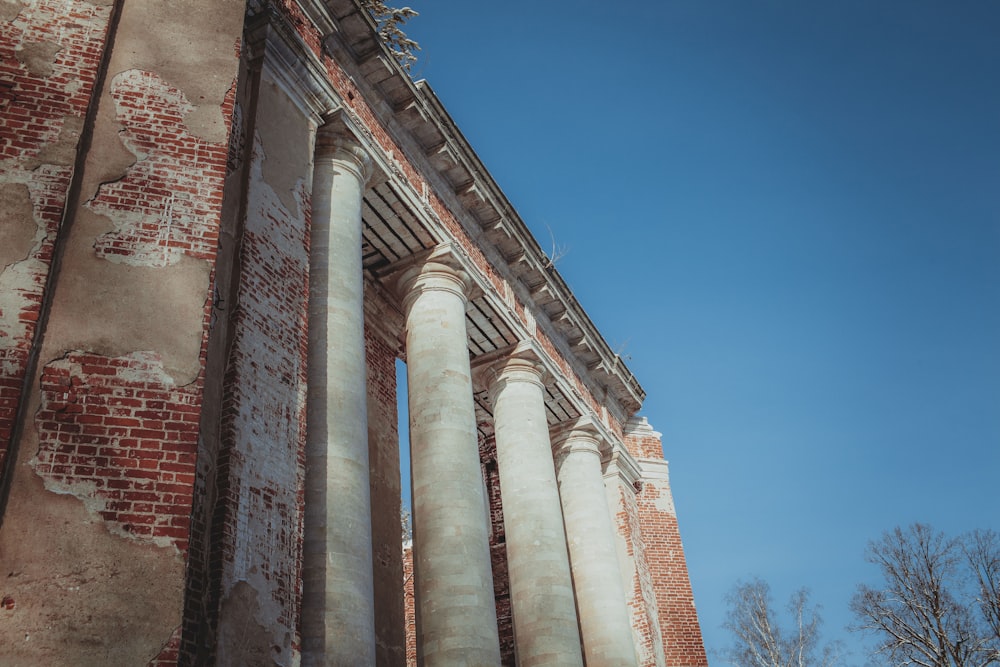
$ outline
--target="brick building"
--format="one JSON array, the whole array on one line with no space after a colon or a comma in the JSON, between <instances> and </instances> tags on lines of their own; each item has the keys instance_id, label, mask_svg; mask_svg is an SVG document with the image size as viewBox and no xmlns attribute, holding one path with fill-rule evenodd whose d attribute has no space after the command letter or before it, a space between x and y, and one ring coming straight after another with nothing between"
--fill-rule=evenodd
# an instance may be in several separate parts
<instances>
[{"instance_id":1,"label":"brick building","mask_svg":"<svg viewBox=\"0 0 1000 667\"><path fill-rule=\"evenodd\" d=\"M0 0L0 567L0 663L15 665L404 665L648 665L692 667L706 663L658 434L637 414L645 397L638 382L609 348L426 83L411 81L379 38L374 21L357 0ZM396 362L406 361L415 538L406 558L401 541Z\"/></svg>"}]
</instances>

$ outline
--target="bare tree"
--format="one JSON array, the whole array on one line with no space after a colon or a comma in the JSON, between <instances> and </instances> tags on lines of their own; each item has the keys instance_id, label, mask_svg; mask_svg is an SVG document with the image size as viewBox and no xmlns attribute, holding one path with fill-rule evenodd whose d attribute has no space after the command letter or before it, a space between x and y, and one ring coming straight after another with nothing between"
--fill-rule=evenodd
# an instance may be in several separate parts
<instances>
[{"instance_id":1,"label":"bare tree","mask_svg":"<svg viewBox=\"0 0 1000 667\"><path fill-rule=\"evenodd\" d=\"M906 529L898 527L869 544L866 559L879 567L885 582L879 588L861 584L851 602L851 608L859 622L857 629L872 633L879 638L874 653L888 659L891 664L930 667L981 667L1000 663L1000 595L1000 542L994 532L977 532L961 538L949 538L925 524L915 524Z\"/></svg>"},{"instance_id":2,"label":"bare tree","mask_svg":"<svg viewBox=\"0 0 1000 667\"><path fill-rule=\"evenodd\" d=\"M830 667L838 662L841 646L839 642L822 643L819 629L822 622L818 606L810 606L808 590L801 589L792 595L787 606L793 621L792 629L783 629L779 624L773 607L769 585L761 579L755 579L747 583L738 583L727 596L729 607L723 627L732 632L734 643L722 652L722 657L737 667Z\"/></svg>"},{"instance_id":3,"label":"bare tree","mask_svg":"<svg viewBox=\"0 0 1000 667\"><path fill-rule=\"evenodd\" d=\"M1000 535L993 531L974 531L964 539L963 549L975 577L975 582L978 586L976 601L982 615L986 635L992 638L993 661L1000 661Z\"/></svg>"}]
</instances>

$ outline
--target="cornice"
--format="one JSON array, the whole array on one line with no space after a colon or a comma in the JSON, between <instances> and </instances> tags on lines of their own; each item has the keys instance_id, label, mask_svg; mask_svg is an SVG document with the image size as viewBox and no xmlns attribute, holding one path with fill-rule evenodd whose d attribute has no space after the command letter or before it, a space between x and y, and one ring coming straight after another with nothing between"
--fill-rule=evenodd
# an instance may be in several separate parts
<instances>
[{"instance_id":1,"label":"cornice","mask_svg":"<svg viewBox=\"0 0 1000 667\"><path fill-rule=\"evenodd\" d=\"M645 416L633 415L624 426L623 431L627 437L649 437L661 439L663 434L653 429Z\"/></svg>"},{"instance_id":2,"label":"cornice","mask_svg":"<svg viewBox=\"0 0 1000 667\"><path fill-rule=\"evenodd\" d=\"M318 125L322 123L322 118L340 105L340 99L329 82L324 67L315 54L311 51L285 16L268 3L256 10L250 9L245 28L245 44L248 60L263 68L307 117L311 117Z\"/></svg>"},{"instance_id":3,"label":"cornice","mask_svg":"<svg viewBox=\"0 0 1000 667\"><path fill-rule=\"evenodd\" d=\"M620 443L616 443L610 454L604 461L604 476L605 480L616 478L637 492L641 490L644 472L640 465Z\"/></svg>"}]
</instances>

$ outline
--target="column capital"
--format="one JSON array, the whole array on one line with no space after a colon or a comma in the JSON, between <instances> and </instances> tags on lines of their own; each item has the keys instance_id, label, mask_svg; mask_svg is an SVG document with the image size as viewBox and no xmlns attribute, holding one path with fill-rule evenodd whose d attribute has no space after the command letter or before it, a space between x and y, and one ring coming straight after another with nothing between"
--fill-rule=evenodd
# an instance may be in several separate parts
<instances>
[{"instance_id":1,"label":"column capital","mask_svg":"<svg viewBox=\"0 0 1000 667\"><path fill-rule=\"evenodd\" d=\"M521 381L533 383L544 389L548 373L540 353L530 341L521 341L511 346L494 351L477 359L473 366L475 384L488 390L492 393L504 383L512 381Z\"/></svg>"},{"instance_id":2,"label":"column capital","mask_svg":"<svg viewBox=\"0 0 1000 667\"><path fill-rule=\"evenodd\" d=\"M397 292L401 298L404 312L408 314L412 306L419 296L427 292L438 291L452 293L461 299L463 304L467 303L469 288L467 275L462 271L440 262L425 262L402 273L396 282Z\"/></svg>"},{"instance_id":3,"label":"column capital","mask_svg":"<svg viewBox=\"0 0 1000 667\"><path fill-rule=\"evenodd\" d=\"M590 417L582 417L574 420L563 422L550 429L550 436L554 455L561 456L576 452L592 453L602 460L605 450L610 450L610 445Z\"/></svg>"},{"instance_id":4,"label":"column capital","mask_svg":"<svg viewBox=\"0 0 1000 667\"><path fill-rule=\"evenodd\" d=\"M474 281L455 254L453 247L449 244L442 244L414 254L379 271L378 275L389 292L395 294L403 307L404 315L408 314L414 302L421 294L431 291L442 291L452 293L460 297L464 305L474 296L476 289Z\"/></svg>"},{"instance_id":5,"label":"column capital","mask_svg":"<svg viewBox=\"0 0 1000 667\"><path fill-rule=\"evenodd\" d=\"M366 184L374 173L374 164L372 158L362 144L344 123L339 114L327 118L325 123L317 129L315 147L315 159L336 161L352 171L361 184Z\"/></svg>"}]
</instances>

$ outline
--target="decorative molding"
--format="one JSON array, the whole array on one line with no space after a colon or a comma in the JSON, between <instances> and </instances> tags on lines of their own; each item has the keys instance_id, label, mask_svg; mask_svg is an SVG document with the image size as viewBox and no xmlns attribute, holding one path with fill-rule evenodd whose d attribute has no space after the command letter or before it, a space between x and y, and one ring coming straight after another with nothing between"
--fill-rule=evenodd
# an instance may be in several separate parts
<instances>
[{"instance_id":1,"label":"decorative molding","mask_svg":"<svg viewBox=\"0 0 1000 667\"><path fill-rule=\"evenodd\" d=\"M252 63L256 63L282 88L305 115L313 118L317 125L322 124L322 118L340 106L342 102L329 81L323 65L284 15L269 4L258 12L248 16L245 31L245 44L248 60Z\"/></svg>"},{"instance_id":2,"label":"decorative molding","mask_svg":"<svg viewBox=\"0 0 1000 667\"><path fill-rule=\"evenodd\" d=\"M374 172L374 165L370 154L344 121L343 113L338 110L324 118L324 124L318 128L316 135L315 148L316 159L327 159L341 162L351 169L362 184L368 183Z\"/></svg>"},{"instance_id":3,"label":"decorative molding","mask_svg":"<svg viewBox=\"0 0 1000 667\"><path fill-rule=\"evenodd\" d=\"M624 433L627 437L649 437L662 439L662 433L655 431L649 423L647 418L644 416L635 415L628 420L623 429Z\"/></svg>"},{"instance_id":4,"label":"decorative molding","mask_svg":"<svg viewBox=\"0 0 1000 667\"><path fill-rule=\"evenodd\" d=\"M532 380L544 389L545 383L552 375L544 357L533 341L525 340L477 357L472 366L474 386L488 389L492 395L496 383L505 381L510 374L519 373L531 374Z\"/></svg>"},{"instance_id":5,"label":"decorative molding","mask_svg":"<svg viewBox=\"0 0 1000 667\"><path fill-rule=\"evenodd\" d=\"M615 443L611 454L604 461L604 477L606 481L616 478L637 493L641 491L644 475L639 463L634 459L620 443Z\"/></svg>"}]
</instances>

